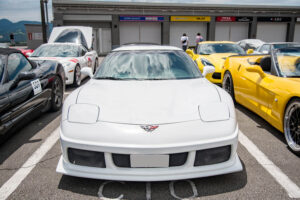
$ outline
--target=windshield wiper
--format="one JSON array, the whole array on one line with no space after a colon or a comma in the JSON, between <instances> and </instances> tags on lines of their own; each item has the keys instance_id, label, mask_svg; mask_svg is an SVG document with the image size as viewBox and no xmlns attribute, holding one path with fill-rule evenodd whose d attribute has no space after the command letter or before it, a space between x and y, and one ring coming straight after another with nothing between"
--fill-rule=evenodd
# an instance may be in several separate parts
<instances>
[{"instance_id":1,"label":"windshield wiper","mask_svg":"<svg viewBox=\"0 0 300 200\"><path fill-rule=\"evenodd\" d=\"M123 80L123 79L115 77L96 77L93 79L102 80Z\"/></svg>"},{"instance_id":2,"label":"windshield wiper","mask_svg":"<svg viewBox=\"0 0 300 200\"><path fill-rule=\"evenodd\" d=\"M167 80L169 79L161 78L149 78L145 79L141 79L144 80Z\"/></svg>"}]
</instances>

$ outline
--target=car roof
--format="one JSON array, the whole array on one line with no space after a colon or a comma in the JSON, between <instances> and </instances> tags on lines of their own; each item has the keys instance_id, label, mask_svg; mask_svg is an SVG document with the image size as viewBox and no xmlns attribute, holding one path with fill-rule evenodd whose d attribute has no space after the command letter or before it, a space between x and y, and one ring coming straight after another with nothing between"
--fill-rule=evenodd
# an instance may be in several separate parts
<instances>
[{"instance_id":1,"label":"car roof","mask_svg":"<svg viewBox=\"0 0 300 200\"><path fill-rule=\"evenodd\" d=\"M202 41L204 42L200 42L200 44L211 44L209 43L213 44L226 43L234 44L236 42L228 41Z\"/></svg>"},{"instance_id":2,"label":"car roof","mask_svg":"<svg viewBox=\"0 0 300 200\"><path fill-rule=\"evenodd\" d=\"M17 49L11 48L0 48L0 54L4 54L7 55L14 53L21 53L21 51Z\"/></svg>"},{"instance_id":3,"label":"car roof","mask_svg":"<svg viewBox=\"0 0 300 200\"><path fill-rule=\"evenodd\" d=\"M127 51L144 50L183 50L179 48L178 47L170 46L153 45L148 45L144 44L146 45L141 44L137 45L138 44L132 44L130 45L124 45L117 48L111 51L114 51L112 52L121 51Z\"/></svg>"},{"instance_id":4,"label":"car roof","mask_svg":"<svg viewBox=\"0 0 300 200\"><path fill-rule=\"evenodd\" d=\"M265 42L259 39L244 39L237 42L246 41L244 42L251 41L259 41L265 43Z\"/></svg>"},{"instance_id":5,"label":"car roof","mask_svg":"<svg viewBox=\"0 0 300 200\"><path fill-rule=\"evenodd\" d=\"M81 44L71 43L62 43L56 42L54 43L46 43L41 45L41 46L52 45L64 45L77 46L83 46Z\"/></svg>"},{"instance_id":6,"label":"car roof","mask_svg":"<svg viewBox=\"0 0 300 200\"><path fill-rule=\"evenodd\" d=\"M299 42L272 42L268 43L264 43L267 44L272 44L270 45L275 44L300 44Z\"/></svg>"}]
</instances>

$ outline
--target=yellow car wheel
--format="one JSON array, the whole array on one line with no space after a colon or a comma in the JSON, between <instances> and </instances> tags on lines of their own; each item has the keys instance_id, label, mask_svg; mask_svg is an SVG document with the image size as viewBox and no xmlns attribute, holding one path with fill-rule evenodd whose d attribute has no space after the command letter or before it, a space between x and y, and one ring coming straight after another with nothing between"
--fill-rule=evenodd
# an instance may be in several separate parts
<instances>
[{"instance_id":1,"label":"yellow car wheel","mask_svg":"<svg viewBox=\"0 0 300 200\"><path fill-rule=\"evenodd\" d=\"M284 118L284 132L287 143L290 148L295 154L300 155L300 99L298 98L293 100L292 100L287 107Z\"/></svg>"},{"instance_id":2,"label":"yellow car wheel","mask_svg":"<svg viewBox=\"0 0 300 200\"><path fill-rule=\"evenodd\" d=\"M226 73L224 75L222 86L223 89L229 93L235 103L234 91L234 89L233 80L231 74L229 71L226 71Z\"/></svg>"}]
</instances>

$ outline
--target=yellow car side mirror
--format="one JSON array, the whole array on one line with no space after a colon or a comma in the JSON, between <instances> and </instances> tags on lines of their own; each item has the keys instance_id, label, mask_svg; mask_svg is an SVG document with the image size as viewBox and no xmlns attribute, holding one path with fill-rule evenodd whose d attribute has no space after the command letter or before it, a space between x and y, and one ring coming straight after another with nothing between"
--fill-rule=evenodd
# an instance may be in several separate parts
<instances>
[{"instance_id":1,"label":"yellow car side mirror","mask_svg":"<svg viewBox=\"0 0 300 200\"><path fill-rule=\"evenodd\" d=\"M194 57L194 53L193 50L189 49L187 49L186 52L192 59Z\"/></svg>"},{"instance_id":2,"label":"yellow car side mirror","mask_svg":"<svg viewBox=\"0 0 300 200\"><path fill-rule=\"evenodd\" d=\"M249 72L251 72L258 73L262 78L265 77L265 74L262 69L259 65L254 65L250 67L248 67L245 69Z\"/></svg>"},{"instance_id":3,"label":"yellow car side mirror","mask_svg":"<svg viewBox=\"0 0 300 200\"><path fill-rule=\"evenodd\" d=\"M251 54L255 52L254 51L253 49L248 49L247 52L247 54Z\"/></svg>"}]
</instances>

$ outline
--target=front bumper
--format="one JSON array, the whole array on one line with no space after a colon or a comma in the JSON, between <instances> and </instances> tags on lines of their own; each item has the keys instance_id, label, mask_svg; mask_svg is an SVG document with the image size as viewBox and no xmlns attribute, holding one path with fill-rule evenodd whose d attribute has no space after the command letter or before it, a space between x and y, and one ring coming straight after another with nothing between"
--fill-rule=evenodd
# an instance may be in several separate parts
<instances>
[{"instance_id":1,"label":"front bumper","mask_svg":"<svg viewBox=\"0 0 300 200\"><path fill-rule=\"evenodd\" d=\"M236 130L229 137L219 138L212 140L201 141L195 142L192 138L190 143L175 143L172 145L158 145L148 146L144 148L140 146L127 145L103 144L100 142L94 143L66 138L62 133L61 135L61 142L63 154L58 163L56 171L63 174L80 177L111 180L136 181L162 181L184 179L203 177L225 174L241 171L242 167L241 163L236 152L238 140L238 126L236 126ZM184 164L180 166L159 168L142 168L122 167L118 167L113 160L113 154L153 154L158 155L165 154L182 153L187 151L188 155ZM68 160L68 148L72 148L93 151L104 152L105 168L91 167L73 164ZM199 150L209 149L219 147L226 146L231 145L231 151L229 159L225 162L202 166L194 166L196 153Z\"/></svg>"},{"instance_id":2,"label":"front bumper","mask_svg":"<svg viewBox=\"0 0 300 200\"><path fill-rule=\"evenodd\" d=\"M110 153L105 153L107 164L107 168L102 168L86 167L82 166L74 165L64 160L62 155L59 161L56 171L60 173L72 176L87 178L100 179L111 180L134 181L160 181L175 180L195 178L203 177L212 176L231 173L240 171L243 169L239 158L237 154L235 153L230 160L225 163L207 166L197 167L192 167L194 163L192 157L196 152L190 152L187 162L184 166L168 168L146 168L148 169L140 168L119 168L114 166Z\"/></svg>"}]
</instances>

